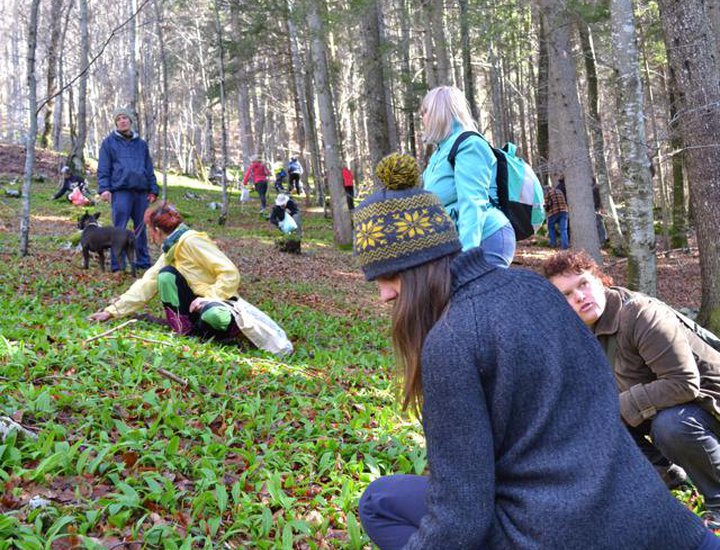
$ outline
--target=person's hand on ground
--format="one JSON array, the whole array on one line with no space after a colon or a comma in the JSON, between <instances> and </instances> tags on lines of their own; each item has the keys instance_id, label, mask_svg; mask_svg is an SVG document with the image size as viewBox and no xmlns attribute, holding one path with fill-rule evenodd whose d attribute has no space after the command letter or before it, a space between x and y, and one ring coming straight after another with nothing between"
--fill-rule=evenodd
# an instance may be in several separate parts
<instances>
[{"instance_id":1,"label":"person's hand on ground","mask_svg":"<svg viewBox=\"0 0 720 550\"><path fill-rule=\"evenodd\" d=\"M112 317L111 314L103 310L96 312L89 316L87 319L93 321L104 322L108 320Z\"/></svg>"}]
</instances>

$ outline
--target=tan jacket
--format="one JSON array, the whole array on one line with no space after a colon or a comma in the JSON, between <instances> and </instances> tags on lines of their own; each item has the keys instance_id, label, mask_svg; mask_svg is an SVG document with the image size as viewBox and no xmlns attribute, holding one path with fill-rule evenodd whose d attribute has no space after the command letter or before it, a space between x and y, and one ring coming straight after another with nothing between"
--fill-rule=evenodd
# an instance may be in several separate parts
<instances>
[{"instance_id":1,"label":"tan jacket","mask_svg":"<svg viewBox=\"0 0 720 550\"><path fill-rule=\"evenodd\" d=\"M605 290L607 302L605 310L593 329L613 366L620 397L621 415L627 424L636 426L656 415L657 411L681 404L694 401L720 419L720 353L709 346L683 324L667 305L656 299L619 287L612 287Z\"/></svg>"},{"instance_id":2,"label":"tan jacket","mask_svg":"<svg viewBox=\"0 0 720 550\"><path fill-rule=\"evenodd\" d=\"M239 296L238 290L240 277L238 269L205 233L192 230L187 230L167 253L163 253L154 265L146 271L141 279L136 280L130 288L112 304L104 309L114 317L118 317L142 310L144 306L157 292L157 278L161 269L167 265L173 265L186 280L196 296L221 300Z\"/></svg>"}]
</instances>

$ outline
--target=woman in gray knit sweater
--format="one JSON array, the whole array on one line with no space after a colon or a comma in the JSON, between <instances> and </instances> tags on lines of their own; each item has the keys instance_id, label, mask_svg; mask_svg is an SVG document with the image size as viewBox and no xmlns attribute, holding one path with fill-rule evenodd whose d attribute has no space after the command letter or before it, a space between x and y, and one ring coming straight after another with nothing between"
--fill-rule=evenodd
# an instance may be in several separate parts
<instances>
[{"instance_id":1,"label":"woman in gray knit sweater","mask_svg":"<svg viewBox=\"0 0 720 550\"><path fill-rule=\"evenodd\" d=\"M398 475L380 478L367 488L360 501L360 518L369 536L381 549L653 549L682 550L720 548L720 544L697 517L675 500L634 444L620 420L614 382L600 346L561 296L546 280L530 272L494 268L485 261L480 248L461 253L454 226L435 197L415 187L418 170L413 158L394 154L382 160L375 171L386 187L367 198L355 211L355 250L367 280L377 280L382 301L393 301L393 340L404 376L403 406L422 412L429 464L429 476ZM544 332L542 327L565 327Z\"/></svg>"}]
</instances>

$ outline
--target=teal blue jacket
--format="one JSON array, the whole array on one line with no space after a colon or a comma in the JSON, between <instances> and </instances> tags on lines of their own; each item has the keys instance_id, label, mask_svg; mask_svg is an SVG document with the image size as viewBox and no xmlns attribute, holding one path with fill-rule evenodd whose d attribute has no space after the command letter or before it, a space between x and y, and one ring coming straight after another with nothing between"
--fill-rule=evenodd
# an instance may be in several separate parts
<instances>
[{"instance_id":1,"label":"teal blue jacket","mask_svg":"<svg viewBox=\"0 0 720 550\"><path fill-rule=\"evenodd\" d=\"M494 233L509 222L504 213L490 203L490 198L497 200L496 173L496 159L488 143L478 136L471 136L461 143L456 156L454 171L448 160L448 155L456 139L464 130L457 121L453 126L451 134L439 143L437 148L429 160L427 167L423 173L423 187L438 196L451 218L455 221L463 251L479 246L481 241Z\"/></svg>"}]
</instances>

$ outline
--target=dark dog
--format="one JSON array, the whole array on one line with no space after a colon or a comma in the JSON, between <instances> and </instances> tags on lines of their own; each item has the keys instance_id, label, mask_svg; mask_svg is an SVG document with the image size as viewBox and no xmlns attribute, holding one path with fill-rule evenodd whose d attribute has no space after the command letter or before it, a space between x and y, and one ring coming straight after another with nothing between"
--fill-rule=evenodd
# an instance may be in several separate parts
<instances>
[{"instance_id":1,"label":"dark dog","mask_svg":"<svg viewBox=\"0 0 720 550\"><path fill-rule=\"evenodd\" d=\"M135 240L134 233L130 230L111 227L100 227L97 221L101 213L90 214L87 212L78 219L78 228L82 230L81 243L84 261L84 269L88 269L90 252L98 252L101 270L105 272L105 249L111 249L118 261L124 251L131 268L132 276L136 277L135 258Z\"/></svg>"}]
</instances>

